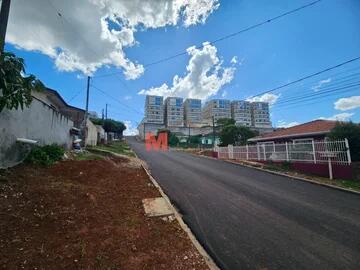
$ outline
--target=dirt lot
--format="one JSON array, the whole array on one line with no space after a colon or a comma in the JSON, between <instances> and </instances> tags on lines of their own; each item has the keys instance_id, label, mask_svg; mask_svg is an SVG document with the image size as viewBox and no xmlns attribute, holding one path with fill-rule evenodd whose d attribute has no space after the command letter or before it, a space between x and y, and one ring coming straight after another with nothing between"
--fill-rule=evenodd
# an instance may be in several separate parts
<instances>
[{"instance_id":1,"label":"dirt lot","mask_svg":"<svg viewBox=\"0 0 360 270\"><path fill-rule=\"evenodd\" d=\"M141 199L160 196L157 190L150 183L143 169L131 167L123 158L109 158L102 160L62 161L48 168L21 165L13 169L0 172L0 268L5 269L207 269L206 265L176 221L170 222L157 218L145 218Z\"/></svg>"}]
</instances>

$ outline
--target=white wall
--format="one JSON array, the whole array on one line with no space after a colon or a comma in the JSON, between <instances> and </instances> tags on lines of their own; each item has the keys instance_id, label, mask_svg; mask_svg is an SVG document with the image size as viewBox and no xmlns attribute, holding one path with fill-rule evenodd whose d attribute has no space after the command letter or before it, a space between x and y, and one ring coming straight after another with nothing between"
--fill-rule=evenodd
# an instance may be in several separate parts
<instances>
[{"instance_id":1,"label":"white wall","mask_svg":"<svg viewBox=\"0 0 360 270\"><path fill-rule=\"evenodd\" d=\"M38 141L38 145L52 144L54 143L63 146L66 148L71 148L71 139L70 130L73 125L72 121L55 110L45 103L39 100L34 98L29 108L24 108L24 110L3 110L0 114L0 168L4 168L13 166L21 162L25 157L28 151L28 147L16 142L16 138L25 138Z\"/></svg>"}]
</instances>

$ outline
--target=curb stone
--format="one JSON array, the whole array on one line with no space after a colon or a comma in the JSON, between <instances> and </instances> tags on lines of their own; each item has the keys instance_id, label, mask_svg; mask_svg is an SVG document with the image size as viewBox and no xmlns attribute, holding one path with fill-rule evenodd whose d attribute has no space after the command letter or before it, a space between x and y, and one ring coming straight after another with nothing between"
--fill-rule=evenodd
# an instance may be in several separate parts
<instances>
[{"instance_id":1,"label":"curb stone","mask_svg":"<svg viewBox=\"0 0 360 270\"><path fill-rule=\"evenodd\" d=\"M220 270L220 268L218 267L210 256L198 241L195 236L192 232L191 230L183 220L180 214L177 209L173 205L168 197L164 192L161 187L156 180L151 174L146 165L145 166L146 162L139 158L137 154L133 151L137 159L141 160L141 166L148 176L153 185L158 189L162 197L165 199L172 209L174 213L174 215L180 226L188 236L195 247L196 249L203 258L210 270Z\"/></svg>"},{"instance_id":2,"label":"curb stone","mask_svg":"<svg viewBox=\"0 0 360 270\"><path fill-rule=\"evenodd\" d=\"M230 160L224 160L212 157L202 155L198 155L190 153L192 155L196 156L210 159L214 160L218 160L237 165L250 168L270 173L276 175L283 176L296 180L306 182L317 185L323 186L341 191L350 193L360 195L360 192L358 191L353 190L332 185L324 183L319 182L314 180L312 180L297 176L293 176L285 174L286 173L277 172L257 167L245 164L238 163Z\"/></svg>"}]
</instances>

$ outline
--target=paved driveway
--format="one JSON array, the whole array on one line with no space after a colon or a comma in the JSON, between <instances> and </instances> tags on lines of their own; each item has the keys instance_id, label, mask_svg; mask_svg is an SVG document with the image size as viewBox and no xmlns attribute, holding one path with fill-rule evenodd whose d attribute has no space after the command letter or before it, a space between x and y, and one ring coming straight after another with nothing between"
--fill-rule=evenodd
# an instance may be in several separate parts
<instances>
[{"instance_id":1,"label":"paved driveway","mask_svg":"<svg viewBox=\"0 0 360 270\"><path fill-rule=\"evenodd\" d=\"M128 142L138 155L148 163L153 175L183 215L185 221L203 245L222 269L360 269L360 196L275 175L249 168L174 151L165 152L146 152L144 144L138 142L133 138L128 138Z\"/></svg>"}]
</instances>

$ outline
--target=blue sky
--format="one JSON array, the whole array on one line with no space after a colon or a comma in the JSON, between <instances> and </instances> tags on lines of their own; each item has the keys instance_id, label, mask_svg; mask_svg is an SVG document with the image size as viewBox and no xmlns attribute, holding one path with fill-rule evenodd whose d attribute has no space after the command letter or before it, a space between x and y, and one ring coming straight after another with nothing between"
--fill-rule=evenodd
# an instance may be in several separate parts
<instances>
[{"instance_id":1,"label":"blue sky","mask_svg":"<svg viewBox=\"0 0 360 270\"><path fill-rule=\"evenodd\" d=\"M229 39L214 44L222 68L234 68L234 73L230 82L223 85L211 98L244 99L301 77L356 57L360 55L360 2L356 0L325 0L301 11ZM219 7L208 15L205 22L186 27L181 23L151 28L142 25L134 34L137 44L124 48L124 53L132 62L144 65L181 52L192 46L221 37L310 2L301 0L293 1L272 1L260 0L256 1L244 0L219 0ZM279 95L271 110L273 124L278 126L305 122L321 117L328 118L345 113L344 117L356 122L360 121L360 105L356 96L360 96L360 87L355 87L333 93L321 99L314 97L304 103L285 104L286 100L302 95L313 94L360 82L360 60L343 67L280 90L274 94ZM135 80L126 80L121 68L111 67L100 67L93 75L92 84L119 100L119 103L92 87L90 97L90 110L99 112L109 103L109 117L124 121L131 121L133 126L141 122L145 96L137 94L140 90L158 87L165 83L171 88L173 76L185 77L191 55L185 55L156 65L145 67L144 73ZM57 90L72 105L85 108L86 76L80 71L62 71L54 62L54 58L47 55L39 49L35 51L10 36L10 42L6 44L6 50L14 52L25 59L28 73L33 73L49 87ZM79 38L78 46L83 50L93 51L98 49ZM343 100L344 105L338 105L336 110L334 103L340 98L356 97L349 100ZM14 20L10 30L11 36L22 35L16 31ZM118 72L117 76L97 77L95 76ZM42 36L41 28L35 28L36 36ZM237 63L233 64L230 59L237 56ZM17 7L10 15L16 16ZM73 23L69 14L69 24Z\"/></svg>"}]
</instances>

